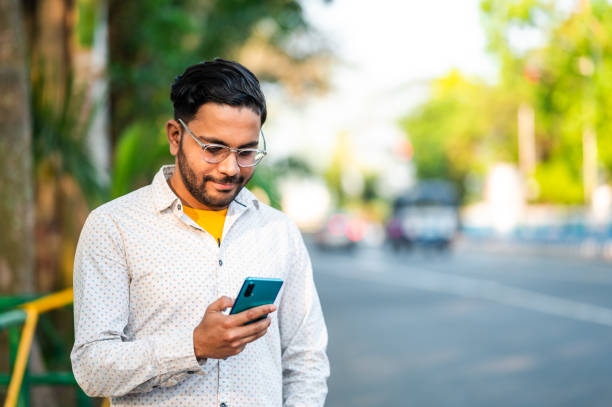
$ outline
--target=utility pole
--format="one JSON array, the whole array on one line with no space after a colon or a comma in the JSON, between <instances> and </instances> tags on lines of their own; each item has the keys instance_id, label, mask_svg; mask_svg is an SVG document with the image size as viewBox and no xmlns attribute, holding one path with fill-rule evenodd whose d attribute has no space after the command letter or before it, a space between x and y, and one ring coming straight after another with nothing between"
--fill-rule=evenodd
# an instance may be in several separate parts
<instances>
[{"instance_id":1,"label":"utility pole","mask_svg":"<svg viewBox=\"0 0 612 407\"><path fill-rule=\"evenodd\" d=\"M583 113L582 136L582 143L583 161L582 166L584 199L586 204L591 203L593 194L598 185L597 172L598 151L597 144L597 134L593 124L594 117L597 109L593 102L593 97L591 89L592 85L589 78L594 74L595 66L591 58L587 56L581 56L578 61L579 71L585 78L583 85L582 109ZM579 0L578 7L578 12L590 17L591 9L590 0Z\"/></svg>"},{"instance_id":2,"label":"utility pole","mask_svg":"<svg viewBox=\"0 0 612 407\"><path fill-rule=\"evenodd\" d=\"M535 173L537 157L536 156L535 131L535 115L534 110L528 103L522 103L519 107L517 116L518 122L518 139L519 167L523 182L523 190L524 196L527 200L537 198L538 191L537 184L535 180Z\"/></svg>"},{"instance_id":3,"label":"utility pole","mask_svg":"<svg viewBox=\"0 0 612 407\"><path fill-rule=\"evenodd\" d=\"M590 12L591 9L590 4L590 0L579 0L578 5L578 11L583 13L588 12Z\"/></svg>"},{"instance_id":4,"label":"utility pole","mask_svg":"<svg viewBox=\"0 0 612 407\"><path fill-rule=\"evenodd\" d=\"M535 116L533 108L528 103L523 103L519 106L518 113L518 131L519 153L519 167L522 174L526 179L533 176L535 171L536 161L535 132Z\"/></svg>"},{"instance_id":5,"label":"utility pole","mask_svg":"<svg viewBox=\"0 0 612 407\"><path fill-rule=\"evenodd\" d=\"M589 126L584 126L583 129L582 139L583 153L583 183L585 203L591 203L593 193L597 185L597 158L598 154L597 141L597 136L595 130Z\"/></svg>"}]
</instances>

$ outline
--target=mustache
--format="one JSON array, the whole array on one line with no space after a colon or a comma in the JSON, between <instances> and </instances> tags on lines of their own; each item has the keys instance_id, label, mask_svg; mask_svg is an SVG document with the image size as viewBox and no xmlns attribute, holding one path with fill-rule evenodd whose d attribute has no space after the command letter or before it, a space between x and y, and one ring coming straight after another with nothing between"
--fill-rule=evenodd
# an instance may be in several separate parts
<instances>
[{"instance_id":1,"label":"mustache","mask_svg":"<svg viewBox=\"0 0 612 407\"><path fill-rule=\"evenodd\" d=\"M211 176L205 176L203 179L204 183L208 181L211 181L216 183L229 184L240 184L244 181L244 177L242 176L225 177L221 178L215 178Z\"/></svg>"}]
</instances>

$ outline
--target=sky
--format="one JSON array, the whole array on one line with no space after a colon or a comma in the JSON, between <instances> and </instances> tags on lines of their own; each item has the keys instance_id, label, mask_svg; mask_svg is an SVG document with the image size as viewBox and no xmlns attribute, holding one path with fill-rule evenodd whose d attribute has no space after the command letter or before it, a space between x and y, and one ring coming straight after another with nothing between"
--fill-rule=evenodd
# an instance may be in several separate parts
<instances>
[{"instance_id":1,"label":"sky","mask_svg":"<svg viewBox=\"0 0 612 407\"><path fill-rule=\"evenodd\" d=\"M410 163L400 161L392 153L394 145L407 137L398 126L398 122L427 98L430 81L456 69L469 76L477 76L491 82L496 81L497 67L486 51L486 41L479 8L480 0L334 0L328 3L322 0L303 0L306 18L325 38L336 59L330 78L330 90L325 96L314 96L296 105L282 97L282 92L268 96L270 117L267 129L271 135L271 158L297 154L305 158L316 170L323 171L329 165L339 134L349 141L344 146L348 151L345 168L349 189L355 190L357 197L363 173L375 173L379 175L378 194L391 198L405 191L415 182L414 169ZM511 45L524 50L538 46L542 40L536 31L519 30L515 33L509 33ZM311 202L314 189L310 186L292 183L296 186L297 202ZM576 7L576 0L558 0L557 5L569 11ZM296 208L296 213L304 213L306 208Z\"/></svg>"},{"instance_id":2,"label":"sky","mask_svg":"<svg viewBox=\"0 0 612 407\"><path fill-rule=\"evenodd\" d=\"M414 170L410 163L393 158L393 147L407 136L398 128L398 120L426 98L429 81L456 68L468 74L492 78L495 74L495 68L485 51L485 37L480 23L479 0L334 0L329 3L319 0L303 0L306 19L325 39L335 58L330 80L330 91L324 96L313 96L297 105L286 98L278 88L264 89L268 102L269 120L265 126L266 135L270 135L270 158L297 154L306 159L316 170L323 171L329 164L339 135L343 135L345 142L343 185L357 196L363 187L363 173L379 174L378 194L391 198L409 188L414 181ZM293 180L285 184L295 187L290 191L283 188L283 209L297 221L296 215L318 218L328 209L322 207L313 212L313 208L304 207L298 203L327 202L321 180L318 186L311 181L297 182Z\"/></svg>"},{"instance_id":3,"label":"sky","mask_svg":"<svg viewBox=\"0 0 612 407\"><path fill-rule=\"evenodd\" d=\"M466 72L481 74L491 73L492 67L485 55L485 40L479 17L479 0L439 0L417 1L379 0L375 1L355 0L335 0L329 4L318 0L309 0L304 3L307 19L327 37L340 58L346 63L346 68L371 79L371 87L386 88L403 84L416 80L426 79L443 74L453 67L457 67ZM348 74L345 80L335 78L341 87L351 86L353 81Z\"/></svg>"},{"instance_id":4,"label":"sky","mask_svg":"<svg viewBox=\"0 0 612 407\"><path fill-rule=\"evenodd\" d=\"M480 23L479 0L431 0L425 1L403 0L335 0L330 3L319 0L305 0L303 4L307 20L324 36L336 59L330 79L331 88L328 94L311 98L296 106L277 95L269 97L271 117L268 132L279 136L272 142L278 157L298 152L308 157L312 165L324 167L328 163L338 134L347 134L351 141L358 169L395 172L393 168L388 169L390 151L395 143L404 136L397 126L398 119L405 115L427 96L428 81L457 68L466 73L491 78L495 76L495 67L485 52L485 37Z\"/></svg>"}]
</instances>

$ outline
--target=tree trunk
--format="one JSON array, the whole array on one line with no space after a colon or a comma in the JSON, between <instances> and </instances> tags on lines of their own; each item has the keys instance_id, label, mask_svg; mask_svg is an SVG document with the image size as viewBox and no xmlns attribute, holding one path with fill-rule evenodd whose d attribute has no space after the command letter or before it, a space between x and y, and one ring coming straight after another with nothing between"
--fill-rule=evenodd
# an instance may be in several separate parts
<instances>
[{"instance_id":1,"label":"tree trunk","mask_svg":"<svg viewBox=\"0 0 612 407\"><path fill-rule=\"evenodd\" d=\"M0 294L33 292L34 239L33 233L34 217L32 177L31 132L28 89L29 83L25 51L26 46L20 0L0 0L0 127L2 131L0 138L0 206Z\"/></svg>"}]
</instances>

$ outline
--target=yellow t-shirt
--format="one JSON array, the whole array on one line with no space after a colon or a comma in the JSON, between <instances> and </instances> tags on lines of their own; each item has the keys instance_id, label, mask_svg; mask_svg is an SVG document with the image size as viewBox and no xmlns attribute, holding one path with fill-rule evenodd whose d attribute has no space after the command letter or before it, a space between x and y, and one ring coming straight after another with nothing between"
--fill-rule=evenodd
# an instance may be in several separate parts
<instances>
[{"instance_id":1,"label":"yellow t-shirt","mask_svg":"<svg viewBox=\"0 0 612 407\"><path fill-rule=\"evenodd\" d=\"M207 210L200 210L183 205L183 211L201 227L213 236L219 245L221 240L225 219L227 212L227 208L219 211Z\"/></svg>"}]
</instances>

